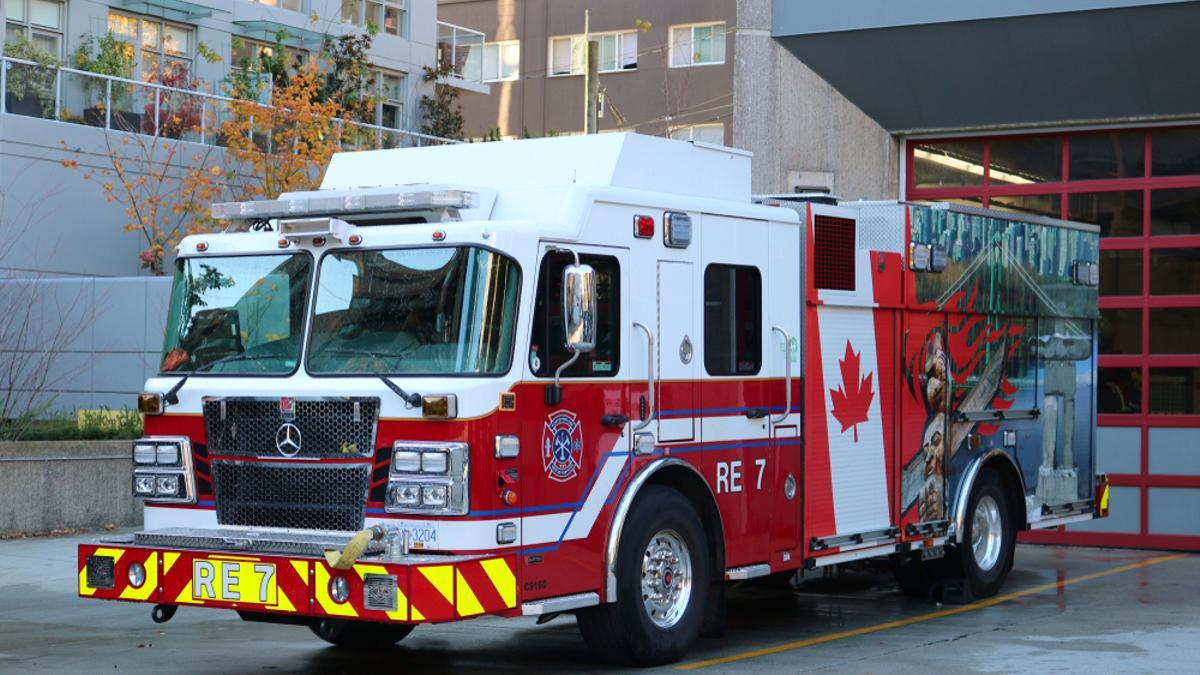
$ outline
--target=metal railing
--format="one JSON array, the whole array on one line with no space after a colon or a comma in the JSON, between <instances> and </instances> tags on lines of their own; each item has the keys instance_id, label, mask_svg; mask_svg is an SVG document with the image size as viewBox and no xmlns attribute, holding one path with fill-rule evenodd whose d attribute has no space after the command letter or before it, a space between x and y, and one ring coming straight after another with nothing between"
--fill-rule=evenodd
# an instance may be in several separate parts
<instances>
[{"instance_id":1,"label":"metal railing","mask_svg":"<svg viewBox=\"0 0 1200 675\"><path fill-rule=\"evenodd\" d=\"M451 62L453 71L457 77L473 82L483 83L483 48L485 40L485 33L438 20L437 58L439 63Z\"/></svg>"},{"instance_id":2,"label":"metal railing","mask_svg":"<svg viewBox=\"0 0 1200 675\"><path fill-rule=\"evenodd\" d=\"M125 132L164 137L216 146L226 145L221 129L231 115L230 108L236 99L207 92L169 87L165 85L93 73L60 66L48 66L10 57L0 57L0 114L12 114ZM343 148L348 149L384 149L446 144L460 142L415 132L378 125L337 119L343 130ZM264 141L259 146L270 153L272 134L268 128L249 132ZM270 106L269 91L264 104Z\"/></svg>"}]
</instances>

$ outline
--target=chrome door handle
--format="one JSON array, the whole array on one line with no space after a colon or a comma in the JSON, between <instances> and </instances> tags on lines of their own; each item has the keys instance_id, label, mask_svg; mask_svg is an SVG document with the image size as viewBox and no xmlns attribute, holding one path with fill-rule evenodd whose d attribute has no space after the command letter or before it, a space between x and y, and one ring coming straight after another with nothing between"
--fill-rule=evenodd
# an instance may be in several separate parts
<instances>
[{"instance_id":1,"label":"chrome door handle","mask_svg":"<svg viewBox=\"0 0 1200 675\"><path fill-rule=\"evenodd\" d=\"M789 333L779 326L772 326L772 330L779 333L783 336L785 344L785 385L786 389L785 404L785 408L783 414L777 418L772 418L770 423L778 425L787 419L790 415L792 404L792 382L791 359L791 339Z\"/></svg>"},{"instance_id":2,"label":"chrome door handle","mask_svg":"<svg viewBox=\"0 0 1200 675\"><path fill-rule=\"evenodd\" d=\"M644 419L639 421L637 425L633 427L633 431L636 432L641 430L648 426L654 417L655 407L655 385L654 362L654 335L646 325L635 321L632 326L640 329L645 333L647 341L647 359L648 411Z\"/></svg>"}]
</instances>

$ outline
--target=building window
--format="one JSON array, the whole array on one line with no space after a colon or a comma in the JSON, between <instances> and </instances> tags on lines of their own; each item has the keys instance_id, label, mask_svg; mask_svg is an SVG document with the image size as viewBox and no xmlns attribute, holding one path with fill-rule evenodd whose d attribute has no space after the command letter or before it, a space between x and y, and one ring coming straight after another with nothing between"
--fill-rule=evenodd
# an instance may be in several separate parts
<instances>
[{"instance_id":1,"label":"building window","mask_svg":"<svg viewBox=\"0 0 1200 675\"><path fill-rule=\"evenodd\" d=\"M726 23L713 23L675 26L671 26L670 41L671 67L681 67L720 64L725 63L726 37Z\"/></svg>"},{"instance_id":2,"label":"building window","mask_svg":"<svg viewBox=\"0 0 1200 675\"><path fill-rule=\"evenodd\" d=\"M299 12L303 11L304 4L304 0L252 0L260 4L286 9Z\"/></svg>"},{"instance_id":3,"label":"building window","mask_svg":"<svg viewBox=\"0 0 1200 675\"><path fill-rule=\"evenodd\" d=\"M6 26L6 40L9 44L24 41L28 41L49 53L61 58L62 54L65 4L54 0L5 0Z\"/></svg>"},{"instance_id":4,"label":"building window","mask_svg":"<svg viewBox=\"0 0 1200 675\"><path fill-rule=\"evenodd\" d=\"M558 368L572 356L566 349L562 312L562 280L564 267L574 261L572 255L567 253L548 253L542 260L538 283L530 349L530 372L539 377L552 377ZM596 329L596 347L590 352L581 354L574 364L563 372L565 377L613 377L619 371L620 329L620 280L619 263L615 257L607 256L580 255L581 263L593 266L596 273L597 306Z\"/></svg>"},{"instance_id":5,"label":"building window","mask_svg":"<svg viewBox=\"0 0 1200 675\"><path fill-rule=\"evenodd\" d=\"M627 32L590 33L587 39L599 42L598 71L603 73L637 69L638 59L638 39L636 30ZM550 44L551 76L583 75L586 65L586 53L584 35L572 35L552 38Z\"/></svg>"},{"instance_id":6,"label":"building window","mask_svg":"<svg viewBox=\"0 0 1200 675\"><path fill-rule=\"evenodd\" d=\"M235 84L235 94L241 98L254 98L263 104L268 103L272 81L272 74L265 69L262 62L275 56L276 45L234 36L232 43L230 69L231 73L248 76L243 80L239 78L230 80L245 82L250 89L257 87L258 91L242 91ZM296 68L303 64L309 57L306 51L284 47L283 52L283 63L289 73L294 73Z\"/></svg>"},{"instance_id":7,"label":"building window","mask_svg":"<svg viewBox=\"0 0 1200 675\"><path fill-rule=\"evenodd\" d=\"M115 36L130 43L138 50L139 56L135 65L135 76L145 81L162 81L164 75L186 78L191 72L195 28L161 21L157 19L110 12L108 19L108 30Z\"/></svg>"},{"instance_id":8,"label":"building window","mask_svg":"<svg viewBox=\"0 0 1200 675\"><path fill-rule=\"evenodd\" d=\"M364 27L371 23L379 28L382 33L402 37L407 37L406 18L407 20L406 0L342 0L341 9L341 22Z\"/></svg>"},{"instance_id":9,"label":"building window","mask_svg":"<svg viewBox=\"0 0 1200 675\"><path fill-rule=\"evenodd\" d=\"M704 298L704 362L709 375L744 375L758 373L762 359L762 328L761 273L754 267L713 264L706 267Z\"/></svg>"},{"instance_id":10,"label":"building window","mask_svg":"<svg viewBox=\"0 0 1200 675\"><path fill-rule=\"evenodd\" d=\"M385 71L374 71L374 85L378 100L376 108L376 124L385 128L401 130L405 128L404 122L405 94L406 89L405 84L406 78L404 74Z\"/></svg>"},{"instance_id":11,"label":"building window","mask_svg":"<svg viewBox=\"0 0 1200 675\"><path fill-rule=\"evenodd\" d=\"M725 131L723 123L713 123L688 126L675 129L670 132L670 138L677 140L702 142L719 145L725 145Z\"/></svg>"},{"instance_id":12,"label":"building window","mask_svg":"<svg viewBox=\"0 0 1200 675\"><path fill-rule=\"evenodd\" d=\"M484 82L507 81L519 79L520 47L519 41L485 43L482 54L482 70Z\"/></svg>"}]
</instances>

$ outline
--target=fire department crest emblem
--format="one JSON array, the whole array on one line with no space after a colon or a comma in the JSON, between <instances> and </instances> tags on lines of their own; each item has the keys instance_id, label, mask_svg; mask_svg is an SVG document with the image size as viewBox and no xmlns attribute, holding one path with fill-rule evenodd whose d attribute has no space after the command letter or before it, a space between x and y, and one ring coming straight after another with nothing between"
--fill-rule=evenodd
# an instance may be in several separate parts
<instances>
[{"instance_id":1,"label":"fire department crest emblem","mask_svg":"<svg viewBox=\"0 0 1200 675\"><path fill-rule=\"evenodd\" d=\"M574 413L567 411L558 411L551 414L544 427L542 442L542 454L543 464L549 478L558 482L567 482L577 475L581 466L583 446L583 437L579 420Z\"/></svg>"}]
</instances>

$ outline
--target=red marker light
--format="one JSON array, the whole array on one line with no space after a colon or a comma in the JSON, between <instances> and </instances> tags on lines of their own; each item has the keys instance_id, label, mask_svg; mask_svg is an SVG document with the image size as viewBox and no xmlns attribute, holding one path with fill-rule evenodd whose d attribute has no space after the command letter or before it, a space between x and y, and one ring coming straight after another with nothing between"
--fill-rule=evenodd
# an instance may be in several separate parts
<instances>
[{"instance_id":1,"label":"red marker light","mask_svg":"<svg viewBox=\"0 0 1200 675\"><path fill-rule=\"evenodd\" d=\"M644 215L638 215L634 217L635 232L635 236L639 238L651 238L654 236L655 224L653 217Z\"/></svg>"},{"instance_id":2,"label":"red marker light","mask_svg":"<svg viewBox=\"0 0 1200 675\"><path fill-rule=\"evenodd\" d=\"M355 246L359 245L362 241L362 237L359 235L351 235L348 240L351 245Z\"/></svg>"},{"instance_id":3,"label":"red marker light","mask_svg":"<svg viewBox=\"0 0 1200 675\"><path fill-rule=\"evenodd\" d=\"M278 245L280 249L286 248L290 245L290 241L285 238L280 238L278 241Z\"/></svg>"},{"instance_id":4,"label":"red marker light","mask_svg":"<svg viewBox=\"0 0 1200 675\"><path fill-rule=\"evenodd\" d=\"M196 243L196 250L199 252L205 252L208 248L208 244L203 241Z\"/></svg>"},{"instance_id":5,"label":"red marker light","mask_svg":"<svg viewBox=\"0 0 1200 675\"><path fill-rule=\"evenodd\" d=\"M446 232L442 230L437 230L432 233L432 237L433 241L439 242L445 240L446 236Z\"/></svg>"},{"instance_id":6,"label":"red marker light","mask_svg":"<svg viewBox=\"0 0 1200 675\"><path fill-rule=\"evenodd\" d=\"M315 237L311 240L314 247L322 247L326 241L324 237Z\"/></svg>"}]
</instances>

